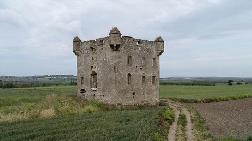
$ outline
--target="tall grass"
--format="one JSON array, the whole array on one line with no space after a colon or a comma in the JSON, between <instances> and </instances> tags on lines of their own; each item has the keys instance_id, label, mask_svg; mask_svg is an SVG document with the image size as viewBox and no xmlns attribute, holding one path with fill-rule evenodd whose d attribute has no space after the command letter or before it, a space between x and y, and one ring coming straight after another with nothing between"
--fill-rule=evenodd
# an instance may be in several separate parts
<instances>
[{"instance_id":1,"label":"tall grass","mask_svg":"<svg viewBox=\"0 0 252 141\"><path fill-rule=\"evenodd\" d=\"M95 101L83 101L75 97L75 88L67 86L65 87L49 87L33 88L11 89L4 89L0 90L0 140L106 140L161 140L166 140L166 137L170 123L174 120L174 112L169 108L137 106L120 106L116 107L109 105L105 105Z\"/></svg>"},{"instance_id":2,"label":"tall grass","mask_svg":"<svg viewBox=\"0 0 252 141\"><path fill-rule=\"evenodd\" d=\"M22 121L10 122L0 122L0 137L1 141L8 140L52 140L56 141L73 140L93 140L97 141L100 140L104 141L133 140L145 141L156 140L155 135L158 134L163 136L160 131L161 129L159 125L160 121L159 112L162 110L158 108L146 108L148 109L134 110L117 110L88 113L74 114L58 116L51 118L39 118Z\"/></svg>"},{"instance_id":3,"label":"tall grass","mask_svg":"<svg viewBox=\"0 0 252 141\"><path fill-rule=\"evenodd\" d=\"M54 95L48 95L41 99L35 103L24 103L11 106L3 106L1 107L0 116L0 122L7 121L12 122L18 120L22 120L38 118L51 118L58 115L73 114L81 113L86 112L90 113L101 110L103 105L97 102L93 101L90 102L86 101L82 101L79 99L73 96L62 95L58 95L52 94Z\"/></svg>"}]
</instances>

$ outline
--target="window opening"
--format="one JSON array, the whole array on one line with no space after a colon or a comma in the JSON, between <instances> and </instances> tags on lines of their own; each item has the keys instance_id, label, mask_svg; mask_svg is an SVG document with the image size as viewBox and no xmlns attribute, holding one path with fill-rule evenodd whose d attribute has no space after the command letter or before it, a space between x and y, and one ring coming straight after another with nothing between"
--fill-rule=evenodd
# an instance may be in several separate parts
<instances>
[{"instance_id":1,"label":"window opening","mask_svg":"<svg viewBox=\"0 0 252 141\"><path fill-rule=\"evenodd\" d=\"M92 71L91 76L91 88L97 88L97 73L94 71Z\"/></svg>"},{"instance_id":2,"label":"window opening","mask_svg":"<svg viewBox=\"0 0 252 141\"><path fill-rule=\"evenodd\" d=\"M128 84L131 84L131 74L129 72L127 78L128 76Z\"/></svg>"}]
</instances>

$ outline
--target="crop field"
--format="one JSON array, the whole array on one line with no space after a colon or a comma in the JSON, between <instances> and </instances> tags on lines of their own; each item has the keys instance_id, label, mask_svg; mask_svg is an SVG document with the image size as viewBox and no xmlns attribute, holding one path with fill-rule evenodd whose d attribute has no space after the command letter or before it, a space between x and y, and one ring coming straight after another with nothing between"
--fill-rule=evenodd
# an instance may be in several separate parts
<instances>
[{"instance_id":1,"label":"crop field","mask_svg":"<svg viewBox=\"0 0 252 141\"><path fill-rule=\"evenodd\" d=\"M103 112L87 113L71 115L63 116L58 117L50 119L37 119L24 121L20 122L6 123L0 123L0 140L116 140L154 140L154 134L159 132L159 119L158 114L159 110L153 109L146 110L131 110L119 111L121 110Z\"/></svg>"},{"instance_id":2,"label":"crop field","mask_svg":"<svg viewBox=\"0 0 252 141\"><path fill-rule=\"evenodd\" d=\"M131 107L127 108L121 107L122 108L108 106L95 102L89 102L81 101L75 97L75 86L60 86L58 87L48 87L28 88L6 89L0 89L0 140L78 140L156 140L164 138L165 134L165 126L162 126L160 122L163 108L159 107Z\"/></svg>"},{"instance_id":3,"label":"crop field","mask_svg":"<svg viewBox=\"0 0 252 141\"><path fill-rule=\"evenodd\" d=\"M191 86L171 85L160 85L160 96L161 98L165 98L182 99L182 101L189 102L192 100L194 102L198 100L199 101L207 99L211 101L211 99L214 100L214 99L219 100L225 100L230 98L232 99L236 99L248 97L252 96L252 85L242 85L230 86L226 85L206 86Z\"/></svg>"}]
</instances>

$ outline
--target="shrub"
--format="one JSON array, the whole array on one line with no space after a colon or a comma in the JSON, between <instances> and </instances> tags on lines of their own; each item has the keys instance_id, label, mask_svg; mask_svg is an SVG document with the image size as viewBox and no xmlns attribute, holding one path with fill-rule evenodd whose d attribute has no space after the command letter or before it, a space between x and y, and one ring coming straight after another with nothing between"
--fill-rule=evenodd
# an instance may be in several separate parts
<instances>
[{"instance_id":1,"label":"shrub","mask_svg":"<svg viewBox=\"0 0 252 141\"><path fill-rule=\"evenodd\" d=\"M98 107L94 105L88 105L84 107L82 111L85 112L92 113L98 111Z\"/></svg>"},{"instance_id":2,"label":"shrub","mask_svg":"<svg viewBox=\"0 0 252 141\"><path fill-rule=\"evenodd\" d=\"M174 121L175 117L175 115L174 111L170 108L167 107L167 109L166 107L162 115L165 120L170 124Z\"/></svg>"}]
</instances>

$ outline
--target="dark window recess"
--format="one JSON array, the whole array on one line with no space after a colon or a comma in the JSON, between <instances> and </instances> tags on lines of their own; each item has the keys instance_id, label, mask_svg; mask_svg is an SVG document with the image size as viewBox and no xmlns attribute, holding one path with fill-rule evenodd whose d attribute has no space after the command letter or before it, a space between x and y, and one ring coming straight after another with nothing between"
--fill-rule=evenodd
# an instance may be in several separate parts
<instances>
[{"instance_id":1,"label":"dark window recess","mask_svg":"<svg viewBox=\"0 0 252 141\"><path fill-rule=\"evenodd\" d=\"M94 71L92 71L91 75L91 79L90 84L91 82L91 88L97 88L97 73Z\"/></svg>"},{"instance_id":2,"label":"dark window recess","mask_svg":"<svg viewBox=\"0 0 252 141\"><path fill-rule=\"evenodd\" d=\"M152 84L155 84L156 78L156 76L152 76Z\"/></svg>"},{"instance_id":3,"label":"dark window recess","mask_svg":"<svg viewBox=\"0 0 252 141\"><path fill-rule=\"evenodd\" d=\"M117 68L118 67L114 66L114 72L117 72Z\"/></svg>"},{"instance_id":4,"label":"dark window recess","mask_svg":"<svg viewBox=\"0 0 252 141\"><path fill-rule=\"evenodd\" d=\"M84 84L84 77L81 77L81 84Z\"/></svg>"},{"instance_id":5,"label":"dark window recess","mask_svg":"<svg viewBox=\"0 0 252 141\"><path fill-rule=\"evenodd\" d=\"M80 92L81 93L85 93L87 91L85 89L81 89Z\"/></svg>"},{"instance_id":6,"label":"dark window recess","mask_svg":"<svg viewBox=\"0 0 252 141\"><path fill-rule=\"evenodd\" d=\"M135 92L132 93L133 97L134 99L135 97Z\"/></svg>"},{"instance_id":7,"label":"dark window recess","mask_svg":"<svg viewBox=\"0 0 252 141\"><path fill-rule=\"evenodd\" d=\"M156 58L153 58L152 61L152 66L156 66Z\"/></svg>"},{"instance_id":8,"label":"dark window recess","mask_svg":"<svg viewBox=\"0 0 252 141\"><path fill-rule=\"evenodd\" d=\"M132 65L133 61L132 60L132 56L128 56L127 61L127 63L130 67Z\"/></svg>"},{"instance_id":9,"label":"dark window recess","mask_svg":"<svg viewBox=\"0 0 252 141\"><path fill-rule=\"evenodd\" d=\"M93 66L91 66L91 71L93 68Z\"/></svg>"},{"instance_id":10,"label":"dark window recess","mask_svg":"<svg viewBox=\"0 0 252 141\"><path fill-rule=\"evenodd\" d=\"M121 44L115 44L117 45L111 44L110 43L110 48L114 51L119 51L120 45Z\"/></svg>"},{"instance_id":11,"label":"dark window recess","mask_svg":"<svg viewBox=\"0 0 252 141\"><path fill-rule=\"evenodd\" d=\"M131 84L131 74L129 72L127 76L128 84Z\"/></svg>"},{"instance_id":12,"label":"dark window recess","mask_svg":"<svg viewBox=\"0 0 252 141\"><path fill-rule=\"evenodd\" d=\"M91 46L92 47L90 47L92 52L95 52L97 50L95 48Z\"/></svg>"},{"instance_id":13,"label":"dark window recess","mask_svg":"<svg viewBox=\"0 0 252 141\"><path fill-rule=\"evenodd\" d=\"M142 76L142 84L145 84L145 78L146 80L145 76Z\"/></svg>"}]
</instances>

